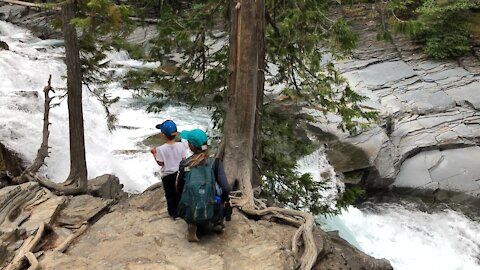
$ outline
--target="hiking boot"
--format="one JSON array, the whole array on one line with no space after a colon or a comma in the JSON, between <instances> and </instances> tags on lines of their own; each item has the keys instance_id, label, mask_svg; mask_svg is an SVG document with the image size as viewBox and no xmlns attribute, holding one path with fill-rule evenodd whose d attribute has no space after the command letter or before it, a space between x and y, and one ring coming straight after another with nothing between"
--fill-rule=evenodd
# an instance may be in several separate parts
<instances>
[{"instance_id":1,"label":"hiking boot","mask_svg":"<svg viewBox=\"0 0 480 270\"><path fill-rule=\"evenodd\" d=\"M188 224L187 239L190 242L199 242L199 240L196 234L197 228L198 227L194 224Z\"/></svg>"},{"instance_id":2,"label":"hiking boot","mask_svg":"<svg viewBox=\"0 0 480 270\"><path fill-rule=\"evenodd\" d=\"M224 232L223 231L225 227L223 223L216 223L218 224L214 224L213 228L213 232L214 231L218 233Z\"/></svg>"}]
</instances>

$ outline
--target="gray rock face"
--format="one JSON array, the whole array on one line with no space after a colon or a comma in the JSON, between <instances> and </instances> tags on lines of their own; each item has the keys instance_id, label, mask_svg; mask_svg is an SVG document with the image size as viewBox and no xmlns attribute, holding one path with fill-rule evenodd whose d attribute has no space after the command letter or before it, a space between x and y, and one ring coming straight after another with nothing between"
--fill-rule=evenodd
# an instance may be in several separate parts
<instances>
[{"instance_id":1,"label":"gray rock face","mask_svg":"<svg viewBox=\"0 0 480 270\"><path fill-rule=\"evenodd\" d=\"M337 142L331 145L330 159L338 171L348 174L354 172L363 172L362 179L367 187L382 188L390 186L416 188L435 190L439 189L465 193L475 196L480 196L480 169L475 166L480 152L477 146L480 138L480 71L473 63L480 67L480 60L473 57L465 58L468 63L449 61L435 61L430 59L414 44L406 38L397 38L392 45L375 39L376 27L364 17L355 19L353 24L360 32L359 46L353 53L353 58L336 64L354 90L370 98L366 105L376 108L381 112L383 122L389 121L388 127L373 125L370 130L356 136L351 136L333 130L336 123L321 123L316 126L339 137ZM337 149L335 144L344 146Z\"/></svg>"},{"instance_id":2,"label":"gray rock face","mask_svg":"<svg viewBox=\"0 0 480 270\"><path fill-rule=\"evenodd\" d=\"M83 222L88 221L99 213L106 208L111 205L112 201L106 199L93 197L89 195L81 195L72 197L68 204L60 213L57 219L57 223L62 225L66 227L79 228Z\"/></svg>"},{"instance_id":3,"label":"gray rock face","mask_svg":"<svg viewBox=\"0 0 480 270\"><path fill-rule=\"evenodd\" d=\"M21 162L22 162L20 158L14 153L9 150L1 143L0 144L0 171L8 171L15 176L19 176L23 169Z\"/></svg>"},{"instance_id":4,"label":"gray rock face","mask_svg":"<svg viewBox=\"0 0 480 270\"><path fill-rule=\"evenodd\" d=\"M32 8L16 5L0 5L0 18L5 21L24 26L30 30L38 37L42 39L51 38L61 38L62 34L60 30L55 30L50 24L50 22L53 18L54 14L50 11L42 10L40 11L36 8Z\"/></svg>"},{"instance_id":5,"label":"gray rock face","mask_svg":"<svg viewBox=\"0 0 480 270\"><path fill-rule=\"evenodd\" d=\"M478 161L480 157L480 147L475 146L471 147L458 149L450 149L442 151L438 150L425 151L420 153L405 161L402 165L399 173L394 184L397 187L408 187L434 189L441 189L465 193L471 195L478 195L480 188L480 166L478 166Z\"/></svg>"},{"instance_id":6,"label":"gray rock face","mask_svg":"<svg viewBox=\"0 0 480 270\"><path fill-rule=\"evenodd\" d=\"M96 197L101 197L101 198L117 200L121 199L127 196L127 193L122 190L123 186L115 175L105 174L88 181L88 189L90 194Z\"/></svg>"}]
</instances>

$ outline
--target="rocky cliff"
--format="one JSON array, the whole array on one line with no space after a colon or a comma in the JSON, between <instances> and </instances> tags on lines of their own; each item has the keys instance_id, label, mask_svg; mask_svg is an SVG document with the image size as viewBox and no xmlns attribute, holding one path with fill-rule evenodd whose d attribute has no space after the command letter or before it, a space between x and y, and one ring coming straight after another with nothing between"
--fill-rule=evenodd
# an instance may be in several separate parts
<instances>
[{"instance_id":1,"label":"rocky cliff","mask_svg":"<svg viewBox=\"0 0 480 270\"><path fill-rule=\"evenodd\" d=\"M43 269L293 269L297 267L295 258L292 252L292 238L297 228L265 220L253 221L235 209L232 221L227 222L224 233L202 235L200 243L190 243L185 239L186 225L181 219L172 219L167 213L163 190L159 188L139 194L128 195L122 191L122 186L114 175L104 175L89 181L89 194L77 196L57 196L35 182L7 186L0 189L0 266L6 269L23 269L29 265L34 269L39 266ZM375 259L366 255L340 238L336 232L326 233L316 227L315 234L319 253L315 269L392 269L388 261Z\"/></svg>"},{"instance_id":2,"label":"rocky cliff","mask_svg":"<svg viewBox=\"0 0 480 270\"><path fill-rule=\"evenodd\" d=\"M381 113L381 122L373 125L369 130L355 136L339 132L334 121L329 124L321 120L310 128L330 145L329 157L337 171L344 173L348 181L355 183L361 182L368 188L385 188L389 187L417 189L421 191L434 191L443 190L466 194L478 199L480 195L480 172L477 162L480 156L479 140L480 136L480 61L478 57L480 47L474 47L471 55L456 60L446 61L436 61L427 57L420 47L407 38L399 36L390 43L377 39L378 23L372 16L376 10L373 3L343 7L338 13L350 20L355 31L359 33L358 47L352 52L352 58L336 63L354 90L369 98L365 105L378 109Z\"/></svg>"}]
</instances>

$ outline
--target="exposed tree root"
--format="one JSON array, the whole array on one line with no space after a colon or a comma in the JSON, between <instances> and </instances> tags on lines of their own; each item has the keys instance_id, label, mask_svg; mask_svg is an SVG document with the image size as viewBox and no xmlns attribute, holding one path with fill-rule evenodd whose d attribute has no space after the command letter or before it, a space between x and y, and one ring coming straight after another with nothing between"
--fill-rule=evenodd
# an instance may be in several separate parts
<instances>
[{"instance_id":1,"label":"exposed tree root","mask_svg":"<svg viewBox=\"0 0 480 270\"><path fill-rule=\"evenodd\" d=\"M31 252L27 252L25 255L28 260L30 264L30 267L26 270L34 270L38 269L39 265L38 261L35 255Z\"/></svg>"},{"instance_id":2,"label":"exposed tree root","mask_svg":"<svg viewBox=\"0 0 480 270\"><path fill-rule=\"evenodd\" d=\"M44 178L36 176L35 181L39 182L41 185L49 189L54 193L58 195L75 195L84 194L87 190L87 186L85 185L78 185L78 184L74 182L73 184L67 185L65 184L67 183L56 183Z\"/></svg>"},{"instance_id":3,"label":"exposed tree root","mask_svg":"<svg viewBox=\"0 0 480 270\"><path fill-rule=\"evenodd\" d=\"M162 185L162 182L158 182L156 183L155 183L150 186L147 189L146 188L144 192L149 191L155 190L156 189L162 187L163 183Z\"/></svg>"},{"instance_id":4,"label":"exposed tree root","mask_svg":"<svg viewBox=\"0 0 480 270\"><path fill-rule=\"evenodd\" d=\"M30 237L26 239L22 245L17 251L15 256L11 262L10 263L5 269L6 270L12 270L23 269L22 266L24 262L24 259L27 259L27 254L32 252L40 241L43 234L45 230L45 224L41 223L35 235ZM35 257L34 264L36 260L36 258ZM38 267L38 263L37 261L37 265ZM28 259L30 261L31 257L30 259Z\"/></svg>"},{"instance_id":5,"label":"exposed tree root","mask_svg":"<svg viewBox=\"0 0 480 270\"><path fill-rule=\"evenodd\" d=\"M54 249L54 250L62 253L66 251L73 241L87 230L88 226L88 222L84 222L81 227L77 230L71 235L67 237L64 242Z\"/></svg>"},{"instance_id":6,"label":"exposed tree root","mask_svg":"<svg viewBox=\"0 0 480 270\"><path fill-rule=\"evenodd\" d=\"M315 225L313 216L309 213L296 210L274 207L267 207L263 201L253 197L253 192L248 193L242 192L234 192L231 198L231 205L239 208L243 212L249 215L257 216L263 219L272 220L281 220L286 223L294 226L298 228L292 239L292 251L297 259L298 267L303 270L311 270L317 259L317 255L319 254L313 232ZM303 243L303 251L300 256L299 246Z\"/></svg>"}]
</instances>

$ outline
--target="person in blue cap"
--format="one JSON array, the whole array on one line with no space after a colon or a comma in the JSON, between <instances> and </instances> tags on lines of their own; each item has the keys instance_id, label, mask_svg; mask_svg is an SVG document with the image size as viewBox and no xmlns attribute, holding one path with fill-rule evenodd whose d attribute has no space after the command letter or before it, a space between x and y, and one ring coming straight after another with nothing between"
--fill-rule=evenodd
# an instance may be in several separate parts
<instances>
[{"instance_id":1,"label":"person in blue cap","mask_svg":"<svg viewBox=\"0 0 480 270\"><path fill-rule=\"evenodd\" d=\"M187 140L189 147L193 154L188 159L181 162L177 182L177 190L181 195L185 183L184 176L183 178L186 169L205 164L209 158L207 141L208 141L207 133L200 129L195 129L188 131L182 131L180 134L182 139ZM212 167L215 178L215 180L221 189L220 201L220 208L209 225L212 225L213 230L217 232L222 232L224 227L223 223L224 215L224 206L228 204L229 206L229 195L231 191L231 187L229 184L225 173L223 164L220 159L216 158L214 159ZM197 236L197 224L188 224L187 240L191 242L198 242L199 240Z\"/></svg>"},{"instance_id":2,"label":"person in blue cap","mask_svg":"<svg viewBox=\"0 0 480 270\"><path fill-rule=\"evenodd\" d=\"M162 136L167 140L162 146L151 148L151 153L153 154L157 164L161 166L162 178L162 182L166 197L168 214L175 218L177 215L177 208L180 197L176 189L176 179L180 162L186 158L186 150L184 146L181 142L176 142L177 128L176 124L171 120L167 120L155 127L160 129Z\"/></svg>"}]
</instances>

